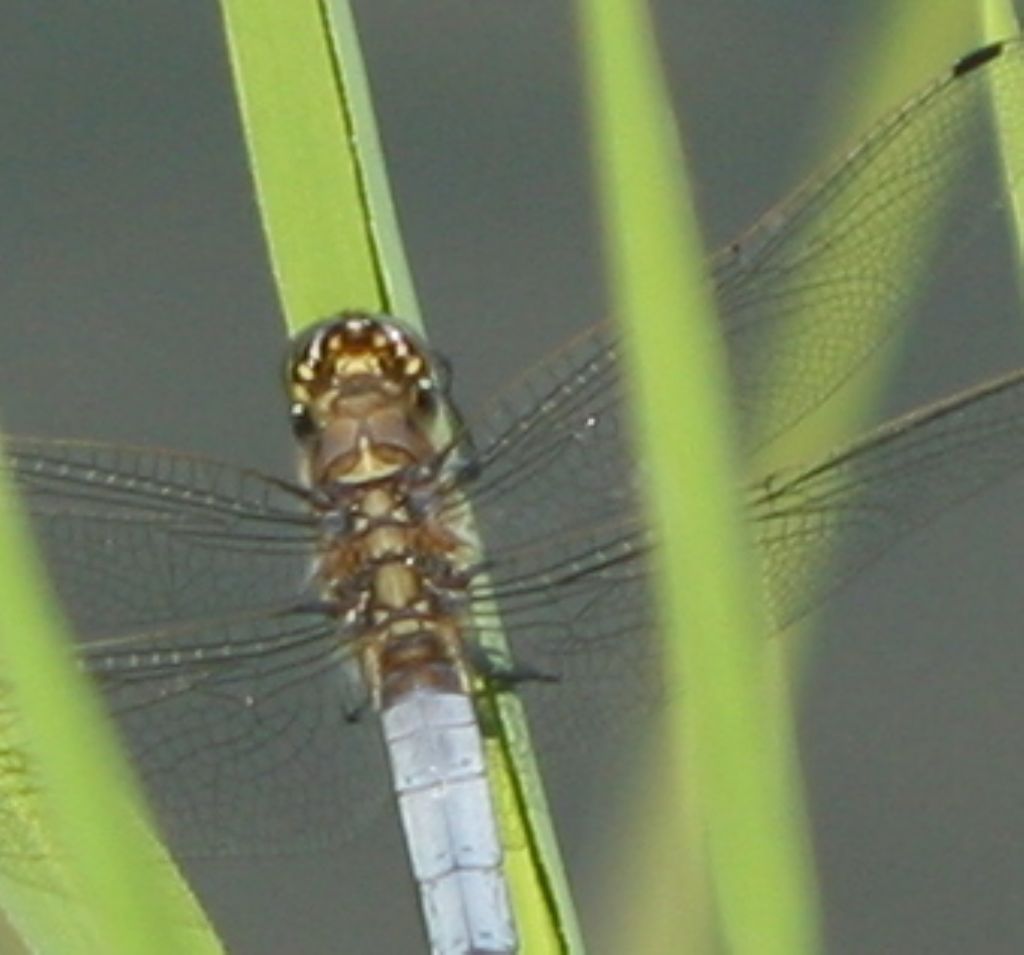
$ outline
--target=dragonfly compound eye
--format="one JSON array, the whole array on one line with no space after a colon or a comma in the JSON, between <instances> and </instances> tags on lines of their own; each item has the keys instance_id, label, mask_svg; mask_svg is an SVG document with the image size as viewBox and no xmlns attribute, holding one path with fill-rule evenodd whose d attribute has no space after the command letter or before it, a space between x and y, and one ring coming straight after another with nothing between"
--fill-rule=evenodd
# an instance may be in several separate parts
<instances>
[{"instance_id":1,"label":"dragonfly compound eye","mask_svg":"<svg viewBox=\"0 0 1024 955\"><path fill-rule=\"evenodd\" d=\"M286 370L286 386L294 408L305 408L313 427L320 426L323 418L337 412L342 406L372 400L405 406L409 412L422 416L434 416L438 406L437 384L434 379L432 358L416 335L394 319L352 311L319 324L295 338Z\"/></svg>"}]
</instances>

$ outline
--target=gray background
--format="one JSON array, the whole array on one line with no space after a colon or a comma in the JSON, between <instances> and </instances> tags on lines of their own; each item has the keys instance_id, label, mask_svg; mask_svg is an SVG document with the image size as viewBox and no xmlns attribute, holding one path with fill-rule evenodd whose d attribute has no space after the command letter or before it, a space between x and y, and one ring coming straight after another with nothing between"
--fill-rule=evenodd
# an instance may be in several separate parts
<instances>
[{"instance_id":1,"label":"gray background","mask_svg":"<svg viewBox=\"0 0 1024 955\"><path fill-rule=\"evenodd\" d=\"M0 6L0 397L9 429L141 441L201 450L280 471L288 466L288 437L276 383L282 331L251 201L216 6L211 0L7 3ZM801 728L830 953L1015 952L1024 950L1024 763L1020 751L1024 713L1018 482L963 507L893 555L832 603L802 699ZM411 261L434 340L452 357L467 405L605 308L582 141L569 3L546 0L368 0L356 3ZM661 0L661 34L683 111L709 241L717 244L754 217L798 178L815 146L841 57L872 11L867 3L730 0L688 4ZM288 859L208 867L202 875L227 938L240 953L420 952L417 916L393 822L385 820L334 860ZM902 403L938 393L1012 359L1013 305L992 300L985 278L974 278L987 321L937 317L908 367ZM601 815L582 804L578 838L601 836Z\"/></svg>"}]
</instances>

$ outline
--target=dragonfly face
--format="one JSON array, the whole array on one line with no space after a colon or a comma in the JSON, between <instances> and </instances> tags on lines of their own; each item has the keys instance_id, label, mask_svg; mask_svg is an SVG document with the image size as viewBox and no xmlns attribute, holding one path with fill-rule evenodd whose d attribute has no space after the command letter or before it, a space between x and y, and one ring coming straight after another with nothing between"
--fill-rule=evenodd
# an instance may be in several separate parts
<instances>
[{"instance_id":1,"label":"dragonfly face","mask_svg":"<svg viewBox=\"0 0 1024 955\"><path fill-rule=\"evenodd\" d=\"M373 718L354 719L426 685L464 695L488 680L502 690L515 675L557 676L519 684L542 762L568 745L580 749L670 695L652 628L645 558L657 544L638 509L638 466L626 433L617 341L611 328L598 325L543 361L463 427L456 414L452 440L440 438L445 391L433 357L411 331L387 316L341 315L297 339L285 374L290 414L304 464L301 482L167 450L15 437L7 441L8 465L30 510L60 593L82 636L82 661L111 702L175 848L184 853L292 850L348 837L388 795L387 770ZM912 292L892 282L894 256L983 137L991 88L1024 83L1024 47L1017 41L989 49L949 73L883 124L855 150L710 263L729 349L737 408L748 448L757 448L825 399L888 335ZM756 482L750 491L750 516L776 625L784 626L922 522L1024 465L1024 374L1016 371L887 426L822 461ZM810 594L805 571L834 542L842 546ZM486 548L477 555L463 532L472 516ZM490 649L499 624L509 639L509 656ZM399 674L391 694L379 692L386 674Z\"/></svg>"},{"instance_id":2,"label":"dragonfly face","mask_svg":"<svg viewBox=\"0 0 1024 955\"><path fill-rule=\"evenodd\" d=\"M438 390L427 351L409 330L386 320L354 313L316 326L295 341L286 372L286 386L290 398L293 429L306 450L309 480L315 485L373 480L425 461L437 452L432 437L437 424Z\"/></svg>"}]
</instances>

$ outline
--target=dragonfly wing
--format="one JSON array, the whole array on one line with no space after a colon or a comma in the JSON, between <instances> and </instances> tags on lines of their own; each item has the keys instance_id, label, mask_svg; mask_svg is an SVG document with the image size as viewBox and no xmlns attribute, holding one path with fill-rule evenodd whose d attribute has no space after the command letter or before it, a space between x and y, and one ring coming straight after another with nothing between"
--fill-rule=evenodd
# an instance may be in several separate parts
<instances>
[{"instance_id":1,"label":"dragonfly wing","mask_svg":"<svg viewBox=\"0 0 1024 955\"><path fill-rule=\"evenodd\" d=\"M916 282L903 270L908 261L922 263L929 252L925 219L935 215L954 178L963 184L975 213L997 205L1003 181L972 166L969 175L956 177L986 138L992 92L1024 83L1024 42L1013 40L980 50L965 58L883 122L833 168L808 183L712 260L711 268L720 303L733 372L739 420L751 447L783 429L830 395L894 328ZM479 477L466 485L492 559L494 541L511 551L545 553L542 562L572 559L571 550L596 524L606 528L612 539L641 533L636 516L639 469L628 439L616 337L612 327L597 324L536 365L492 402L482 426L474 428ZM549 554L534 540L565 539ZM686 423L682 421L672 439L685 442Z\"/></svg>"},{"instance_id":2,"label":"dragonfly wing","mask_svg":"<svg viewBox=\"0 0 1024 955\"><path fill-rule=\"evenodd\" d=\"M497 626L496 603L512 649L510 665L528 675L559 677L559 683L523 687L526 694L542 701L530 707L542 736L567 740L618 724L661 700L670 689L664 685L647 586L647 559L655 543L636 516L635 506L613 495L603 499L609 520L594 522L591 503L565 493L534 522L532 494L544 494L541 485L530 482L529 489L512 488L501 504L486 496L477 511L485 542L511 537L512 545L487 548L488 576L473 592L478 625L483 633ZM767 598L778 628L792 623L834 589L849 581L906 535L964 499L1024 468L1024 371L1018 370L892 421L813 466L774 475L750 489L750 515L762 559ZM585 458L565 467L574 472L600 462ZM600 458L597 441L590 454Z\"/></svg>"},{"instance_id":3,"label":"dragonfly wing","mask_svg":"<svg viewBox=\"0 0 1024 955\"><path fill-rule=\"evenodd\" d=\"M1016 39L974 51L879 124L831 168L804 183L795 193L712 259L711 269L729 349L737 409L748 447L759 447L825 400L897 328L920 289L928 265L943 244L955 252L979 225L979 218L1001 207L1007 194L1004 168L997 162L985 162L984 150L996 141L991 128L993 103L1012 100L998 94L1024 84L1024 44ZM952 214L955 205L956 225L942 230L943 218Z\"/></svg>"},{"instance_id":4,"label":"dragonfly wing","mask_svg":"<svg viewBox=\"0 0 1024 955\"><path fill-rule=\"evenodd\" d=\"M283 606L273 613L259 613L158 628L86 644L81 660L107 698L174 849L192 857L238 853L254 855L326 846L354 835L384 801L388 790L377 721L367 707L367 694L358 668L334 620L302 607Z\"/></svg>"},{"instance_id":5,"label":"dragonfly wing","mask_svg":"<svg viewBox=\"0 0 1024 955\"><path fill-rule=\"evenodd\" d=\"M960 502L1024 468L1024 371L1018 370L894 420L815 465L774 475L751 489L751 514L762 559L767 593L776 624L781 628L795 621L826 594L847 582L904 536Z\"/></svg>"},{"instance_id":6,"label":"dragonfly wing","mask_svg":"<svg viewBox=\"0 0 1024 955\"><path fill-rule=\"evenodd\" d=\"M883 121L824 173L812 178L711 258L709 268L720 312L733 383L734 406L747 449L759 448L823 402L895 331L915 297L942 236L955 249L974 233L987 215L1002 208L1008 190L1000 164L979 162L986 145L994 143L991 126L992 102L1012 100L998 94L1024 85L1024 40L1011 40L978 50L963 59ZM621 395L617 337L611 325L598 323L537 364L485 407L481 425L472 427L485 471L498 458L488 482L498 492L524 475L547 474L561 450L583 439L587 424L596 417L606 433L619 425L617 402ZM604 480L613 467L623 479L620 457L594 472L593 483ZM943 215L950 215L956 199L956 229L938 230ZM599 489L595 507L613 491Z\"/></svg>"},{"instance_id":7,"label":"dragonfly wing","mask_svg":"<svg viewBox=\"0 0 1024 955\"><path fill-rule=\"evenodd\" d=\"M334 620L324 616L304 592L317 540L317 525L302 490L268 477L211 460L173 452L84 442L13 437L6 440L6 467L31 515L59 594L80 635L80 659L106 697L173 846L188 855L273 852L329 843L354 832L385 798L387 781L372 713L351 726L347 717L365 708L366 694Z\"/></svg>"},{"instance_id":8,"label":"dragonfly wing","mask_svg":"<svg viewBox=\"0 0 1024 955\"><path fill-rule=\"evenodd\" d=\"M511 646L511 659L503 663L513 669L558 678L558 685L530 680L521 687L536 734L562 741L578 740L616 718L650 705L658 695L659 653L651 621L642 557L650 545L638 517L638 468L628 439L618 368L607 328L594 328L533 369L507 394L508 400L481 432L483 439L476 451L477 472L471 471L449 499L444 511L454 520L470 510L482 538L487 577L478 581L472 592L473 627L484 644L502 628Z\"/></svg>"},{"instance_id":9,"label":"dragonfly wing","mask_svg":"<svg viewBox=\"0 0 1024 955\"><path fill-rule=\"evenodd\" d=\"M7 470L31 516L60 597L82 635L108 635L148 626L280 603L301 591L316 542L316 524L301 491L275 479L207 459L168 451L86 442L10 437L4 441Z\"/></svg>"}]
</instances>

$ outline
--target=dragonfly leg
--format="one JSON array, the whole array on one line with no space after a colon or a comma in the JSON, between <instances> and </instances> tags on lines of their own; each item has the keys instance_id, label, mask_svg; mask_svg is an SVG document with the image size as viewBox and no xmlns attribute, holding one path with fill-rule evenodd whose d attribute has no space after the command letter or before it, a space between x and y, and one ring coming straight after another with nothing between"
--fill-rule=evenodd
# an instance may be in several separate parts
<instances>
[{"instance_id":1,"label":"dragonfly leg","mask_svg":"<svg viewBox=\"0 0 1024 955\"><path fill-rule=\"evenodd\" d=\"M363 697L353 704L343 708L343 716L346 723L351 725L358 724L373 707L373 703L372 696L367 692Z\"/></svg>"},{"instance_id":2,"label":"dragonfly leg","mask_svg":"<svg viewBox=\"0 0 1024 955\"><path fill-rule=\"evenodd\" d=\"M341 600L316 597L311 597L288 608L288 613L307 614L334 617L340 616L344 609Z\"/></svg>"},{"instance_id":3,"label":"dragonfly leg","mask_svg":"<svg viewBox=\"0 0 1024 955\"><path fill-rule=\"evenodd\" d=\"M511 692L519 685L525 683L557 683L561 681L560 675L548 672L523 661L512 661L503 653L497 650L474 644L467 647L467 652L475 670L487 683L490 688L497 692Z\"/></svg>"}]
</instances>

